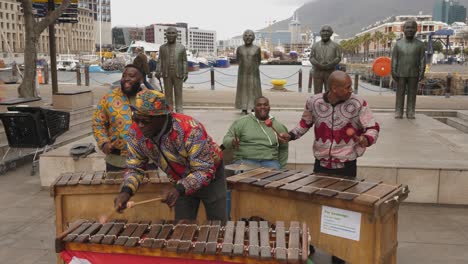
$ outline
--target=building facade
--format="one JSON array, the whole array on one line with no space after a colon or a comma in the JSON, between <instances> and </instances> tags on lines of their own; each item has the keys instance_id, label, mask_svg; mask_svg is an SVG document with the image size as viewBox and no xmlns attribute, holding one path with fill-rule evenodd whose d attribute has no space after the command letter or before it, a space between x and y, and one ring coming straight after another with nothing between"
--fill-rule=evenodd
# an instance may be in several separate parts
<instances>
[{"instance_id":1,"label":"building facade","mask_svg":"<svg viewBox=\"0 0 468 264\"><path fill-rule=\"evenodd\" d=\"M78 23L74 24L56 24L55 29L57 53L70 53L91 52L95 49L94 20L89 9L78 7ZM24 19L19 2L12 0L0 0L0 40L1 38L0 52L5 58L10 53L23 53L25 45L25 38ZM40 35L37 50L38 53L49 53L48 28Z\"/></svg>"},{"instance_id":2,"label":"building facade","mask_svg":"<svg viewBox=\"0 0 468 264\"><path fill-rule=\"evenodd\" d=\"M115 27L113 28L112 29L112 45L116 48L128 47L134 41L141 41L145 40L145 27Z\"/></svg>"},{"instance_id":3,"label":"building facade","mask_svg":"<svg viewBox=\"0 0 468 264\"><path fill-rule=\"evenodd\" d=\"M447 24L440 21L434 21L431 15L423 15L412 15L398 16L390 17L382 21L377 22L370 26L365 28L355 36L358 37L364 35L368 33L371 35L371 42L370 40L369 50L368 50L370 54L383 50L381 49L389 50L393 44L389 41L384 44L376 40L372 39L376 32L380 32L383 34L387 34L393 32L396 37L393 41L396 41L404 36L403 27L405 22L410 20L414 20L418 23L416 37L423 41L427 41L430 33L447 27ZM364 47L361 47L361 51L363 51Z\"/></svg>"},{"instance_id":4,"label":"building facade","mask_svg":"<svg viewBox=\"0 0 468 264\"><path fill-rule=\"evenodd\" d=\"M149 26L145 27L145 41L158 44L164 44L167 40L165 34L167 28L172 27L176 27L178 34L176 42L188 47L187 24L185 23L178 23L176 24L153 24Z\"/></svg>"},{"instance_id":5,"label":"building facade","mask_svg":"<svg viewBox=\"0 0 468 264\"><path fill-rule=\"evenodd\" d=\"M79 6L91 10L89 15L93 18L94 24L94 33L96 37L95 44L98 49L101 43L104 47L109 47L112 43L112 36L111 15L110 0L79 0Z\"/></svg>"},{"instance_id":6,"label":"building facade","mask_svg":"<svg viewBox=\"0 0 468 264\"><path fill-rule=\"evenodd\" d=\"M217 48L216 45L217 41L216 36L216 31L208 30L203 30L195 27L193 28L189 28L188 33L189 39L188 48L195 53L208 54L212 53L216 53Z\"/></svg>"},{"instance_id":7,"label":"building facade","mask_svg":"<svg viewBox=\"0 0 468 264\"><path fill-rule=\"evenodd\" d=\"M436 21L441 21L446 23L451 24L455 22L465 22L467 13L466 8L462 5L460 5L459 1L451 0L439 0L434 4L433 11L433 19Z\"/></svg>"}]
</instances>

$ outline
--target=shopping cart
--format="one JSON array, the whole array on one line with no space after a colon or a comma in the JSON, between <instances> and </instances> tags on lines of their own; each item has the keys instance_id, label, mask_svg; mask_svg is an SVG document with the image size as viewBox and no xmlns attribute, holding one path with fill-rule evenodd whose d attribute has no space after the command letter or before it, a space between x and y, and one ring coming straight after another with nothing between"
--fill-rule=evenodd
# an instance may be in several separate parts
<instances>
[{"instance_id":1,"label":"shopping cart","mask_svg":"<svg viewBox=\"0 0 468 264\"><path fill-rule=\"evenodd\" d=\"M0 173L8 169L14 167L17 161L26 159L32 156L32 168L31 175L34 175L37 169L39 160L38 154L47 152L55 142L56 138L65 132L69 129L70 113L47 109L39 107L16 106L12 107L8 107L8 112L0 113L0 118L2 121L8 142L8 148L3 157L0 166ZM18 156L12 159L6 159L9 153L12 148L18 149ZM22 149L35 149L35 151L23 153Z\"/></svg>"}]
</instances>

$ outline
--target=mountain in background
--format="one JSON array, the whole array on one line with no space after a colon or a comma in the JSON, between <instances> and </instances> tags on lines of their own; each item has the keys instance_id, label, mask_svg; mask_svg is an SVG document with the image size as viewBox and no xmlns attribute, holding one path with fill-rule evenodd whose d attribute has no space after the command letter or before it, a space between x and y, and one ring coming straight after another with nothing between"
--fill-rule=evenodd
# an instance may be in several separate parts
<instances>
[{"instance_id":1,"label":"mountain in background","mask_svg":"<svg viewBox=\"0 0 468 264\"><path fill-rule=\"evenodd\" d=\"M335 33L341 36L339 38L349 38L360 32L362 28L384 19L390 16L401 15L417 15L420 11L426 15L432 15L432 12L435 0L316 0L305 4L297 9L298 18L301 23L303 29L307 30L309 29L313 32L319 32L322 25L326 24L331 25ZM291 18L276 23L271 26L271 30L287 30ZM468 0L459 0L460 4L468 8ZM260 30L269 31L268 27Z\"/></svg>"}]
</instances>

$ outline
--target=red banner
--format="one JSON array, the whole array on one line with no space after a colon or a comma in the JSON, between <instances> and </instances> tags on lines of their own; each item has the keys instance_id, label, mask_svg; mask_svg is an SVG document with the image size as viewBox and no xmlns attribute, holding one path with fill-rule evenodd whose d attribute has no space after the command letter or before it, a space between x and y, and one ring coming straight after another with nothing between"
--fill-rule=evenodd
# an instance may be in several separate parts
<instances>
[{"instance_id":1,"label":"red banner","mask_svg":"<svg viewBox=\"0 0 468 264\"><path fill-rule=\"evenodd\" d=\"M116 254L98 253L82 251L72 251L66 250L60 253L61 257L66 263L71 264L110 264L108 263L117 264L127 264L131 263L146 264L159 264L157 263L166 264L233 264L233 262L229 262L208 260L198 260L177 258L159 257L142 256L125 254Z\"/></svg>"}]
</instances>

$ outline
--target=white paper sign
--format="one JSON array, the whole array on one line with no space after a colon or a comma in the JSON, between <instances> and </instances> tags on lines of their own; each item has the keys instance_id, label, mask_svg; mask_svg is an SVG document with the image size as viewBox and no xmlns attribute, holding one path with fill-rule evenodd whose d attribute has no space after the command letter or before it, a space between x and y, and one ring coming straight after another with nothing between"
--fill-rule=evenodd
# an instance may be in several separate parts
<instances>
[{"instance_id":1,"label":"white paper sign","mask_svg":"<svg viewBox=\"0 0 468 264\"><path fill-rule=\"evenodd\" d=\"M361 213L325 206L322 206L321 225L321 232L327 234L345 238L357 241L361 240L360 239Z\"/></svg>"}]
</instances>

